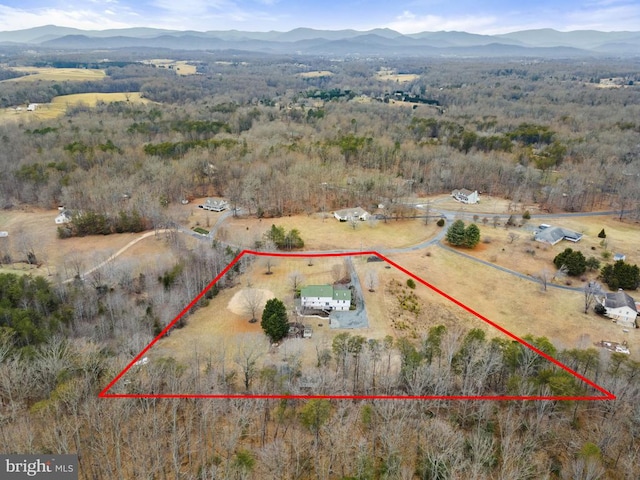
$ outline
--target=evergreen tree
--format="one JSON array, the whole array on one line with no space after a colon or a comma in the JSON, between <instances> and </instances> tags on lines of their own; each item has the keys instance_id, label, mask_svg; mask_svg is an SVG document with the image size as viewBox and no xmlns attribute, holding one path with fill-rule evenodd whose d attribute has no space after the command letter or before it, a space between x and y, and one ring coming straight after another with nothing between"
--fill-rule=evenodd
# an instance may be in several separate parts
<instances>
[{"instance_id":1,"label":"evergreen tree","mask_svg":"<svg viewBox=\"0 0 640 480\"><path fill-rule=\"evenodd\" d=\"M587 265L586 259L582 253L578 251L574 251L570 248L567 248L553 259L555 267L560 268L565 265L567 269L567 274L571 276L579 276L585 272Z\"/></svg>"},{"instance_id":2,"label":"evergreen tree","mask_svg":"<svg viewBox=\"0 0 640 480\"><path fill-rule=\"evenodd\" d=\"M607 265L602 269L601 274L603 281L608 285L611 290L616 290L620 288L626 290L636 290L640 284L640 268L636 265L628 264L621 260L619 260L613 265Z\"/></svg>"},{"instance_id":3,"label":"evergreen tree","mask_svg":"<svg viewBox=\"0 0 640 480\"><path fill-rule=\"evenodd\" d=\"M468 248L473 248L479 243L480 239L480 231L477 225L472 223L464 231L464 246Z\"/></svg>"},{"instance_id":4,"label":"evergreen tree","mask_svg":"<svg viewBox=\"0 0 640 480\"><path fill-rule=\"evenodd\" d=\"M602 239L606 238L606 234L604 228L599 232L598 237L598 238L602 238Z\"/></svg>"},{"instance_id":5,"label":"evergreen tree","mask_svg":"<svg viewBox=\"0 0 640 480\"><path fill-rule=\"evenodd\" d=\"M452 245L456 246L460 246L464 244L465 240L465 226L463 220L457 220L448 228L446 235L446 240Z\"/></svg>"},{"instance_id":6,"label":"evergreen tree","mask_svg":"<svg viewBox=\"0 0 640 480\"><path fill-rule=\"evenodd\" d=\"M283 302L276 298L268 300L263 311L261 325L265 333L270 339L272 343L277 342L287 336L289 329L288 319L287 317L286 308Z\"/></svg>"}]
</instances>

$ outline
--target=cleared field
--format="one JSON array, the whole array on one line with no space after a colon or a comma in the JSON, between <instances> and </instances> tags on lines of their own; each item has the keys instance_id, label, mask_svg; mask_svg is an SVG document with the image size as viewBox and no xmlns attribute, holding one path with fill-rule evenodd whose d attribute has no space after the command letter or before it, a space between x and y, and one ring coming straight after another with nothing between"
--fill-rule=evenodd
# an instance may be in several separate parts
<instances>
[{"instance_id":1,"label":"cleared field","mask_svg":"<svg viewBox=\"0 0 640 480\"><path fill-rule=\"evenodd\" d=\"M381 81L388 81L398 83L407 83L417 79L421 76L417 74L408 74L396 73L392 71L388 70L381 70L376 73L376 78Z\"/></svg>"},{"instance_id":2,"label":"cleared field","mask_svg":"<svg viewBox=\"0 0 640 480\"><path fill-rule=\"evenodd\" d=\"M334 74L330 71L313 71L309 72L303 72L298 74L299 77L304 78L318 78L322 77L333 76Z\"/></svg>"},{"instance_id":3,"label":"cleared field","mask_svg":"<svg viewBox=\"0 0 640 480\"><path fill-rule=\"evenodd\" d=\"M185 76L188 75L195 75L197 71L196 65L191 64L187 61L178 61L170 59L152 59L150 60L146 60L141 63L143 63L156 66L158 68L170 69L176 72L176 74Z\"/></svg>"},{"instance_id":4,"label":"cleared field","mask_svg":"<svg viewBox=\"0 0 640 480\"><path fill-rule=\"evenodd\" d=\"M93 69L63 68L17 67L12 69L21 72L29 73L29 75L12 79L4 80L7 82L22 82L37 81L41 80L46 81L80 81L101 80L106 76L105 70Z\"/></svg>"},{"instance_id":5,"label":"cleared field","mask_svg":"<svg viewBox=\"0 0 640 480\"><path fill-rule=\"evenodd\" d=\"M79 105L83 104L93 108L99 102L109 103L116 102L149 103L148 99L142 98L140 92L123 92L121 93L92 93L76 94L54 97L51 103L45 104L37 104L37 108L33 111L27 111L24 107L19 110L12 108L8 108L0 110L0 121L16 121L35 120L37 121L57 118L65 114L69 106Z\"/></svg>"},{"instance_id":6,"label":"cleared field","mask_svg":"<svg viewBox=\"0 0 640 480\"><path fill-rule=\"evenodd\" d=\"M380 220L358 222L355 229L347 222L340 222L328 214L325 219L321 214L315 214L267 219L244 218L230 219L218 233L219 238L247 248L255 248L255 242L262 239L265 232L270 228L272 224L283 227L287 230L298 229L305 244L304 250L329 250L338 249L361 250L378 250L384 248L398 248L414 245L434 236L439 229L433 222L425 226L423 219L390 220L386 223Z\"/></svg>"}]
</instances>

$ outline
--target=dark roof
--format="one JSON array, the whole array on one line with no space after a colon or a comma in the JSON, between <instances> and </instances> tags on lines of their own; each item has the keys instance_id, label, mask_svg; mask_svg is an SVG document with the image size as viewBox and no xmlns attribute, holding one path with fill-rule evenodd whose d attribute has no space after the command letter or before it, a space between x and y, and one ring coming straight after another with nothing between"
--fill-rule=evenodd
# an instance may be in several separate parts
<instances>
[{"instance_id":1,"label":"dark roof","mask_svg":"<svg viewBox=\"0 0 640 480\"><path fill-rule=\"evenodd\" d=\"M539 231L535 235L536 240L552 244L553 245L561 240L565 239L573 241L578 241L582 238L582 234L571 230L559 227L546 227Z\"/></svg>"},{"instance_id":2,"label":"dark roof","mask_svg":"<svg viewBox=\"0 0 640 480\"><path fill-rule=\"evenodd\" d=\"M635 300L623 291L619 291L614 293L607 293L605 296L605 308L621 308L627 306L633 310L637 312Z\"/></svg>"}]
</instances>

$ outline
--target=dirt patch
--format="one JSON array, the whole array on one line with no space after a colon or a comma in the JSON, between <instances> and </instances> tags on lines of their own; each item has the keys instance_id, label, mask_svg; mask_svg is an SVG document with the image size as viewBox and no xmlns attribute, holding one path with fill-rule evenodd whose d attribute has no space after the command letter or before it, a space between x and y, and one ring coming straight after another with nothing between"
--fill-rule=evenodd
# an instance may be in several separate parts
<instances>
[{"instance_id":1,"label":"dirt patch","mask_svg":"<svg viewBox=\"0 0 640 480\"><path fill-rule=\"evenodd\" d=\"M246 308L247 300L246 301L247 295L254 296L251 301L255 301L258 306L258 310L263 310L265 305L268 300L274 298L274 294L270 290L262 289L252 289L252 292L247 289L242 289L234 294L227 305L227 309L233 313L240 316L247 314L247 306Z\"/></svg>"}]
</instances>

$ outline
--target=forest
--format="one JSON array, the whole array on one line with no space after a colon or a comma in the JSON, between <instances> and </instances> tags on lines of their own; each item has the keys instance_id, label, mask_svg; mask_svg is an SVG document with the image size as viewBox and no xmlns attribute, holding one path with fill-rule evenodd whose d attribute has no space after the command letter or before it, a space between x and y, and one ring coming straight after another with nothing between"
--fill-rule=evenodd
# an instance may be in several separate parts
<instances>
[{"instance_id":1,"label":"forest","mask_svg":"<svg viewBox=\"0 0 640 480\"><path fill-rule=\"evenodd\" d=\"M402 216L404 202L466 186L517 203L536 203L545 212L615 211L619 219L631 222L640 219L640 63L637 59L561 60L403 58L337 59L219 52L111 51L104 81L19 81L13 66L98 64L103 54L42 52L34 56L4 47L0 75L0 109L50 102L59 95L95 92L140 92L149 103L120 102L70 105L63 116L41 121L0 121L0 207L5 211L62 206L79 214L58 232L60 238L155 230L177 260L143 264L131 261L80 276L86 266L67 258L69 280L0 273L0 450L7 453L78 453L81 479L540 479L635 479L640 475L640 363L625 354L555 346L541 333L527 338L533 345L616 395L616 400L576 401L512 401L268 399L98 398L100 392L238 253L232 241L189 244L174 231L179 222L170 206L199 197L220 196L253 217L270 218L386 202ZM246 348L245 357L233 363L211 358L207 368L169 358L128 373L113 391L167 393L194 392L308 394L312 384L316 394L457 395L596 395L597 391L511 341L486 338L483 331L434 325L423 338L395 338L373 343L356 332L337 335L330 349L318 350L316 368L303 371L293 356L277 367L256 368L251 356L264 347ZM45 249L25 233L0 245L0 265L22 260L37 264ZM241 261L184 316L182 322L226 288L238 283L249 265ZM198 74L183 76L138 61L168 56L196 64ZM375 74L382 68L417 75L408 82L381 81ZM600 78L628 78L621 88L599 88ZM272 241L292 245L277 228ZM299 75L326 70L332 75Z\"/></svg>"}]
</instances>

